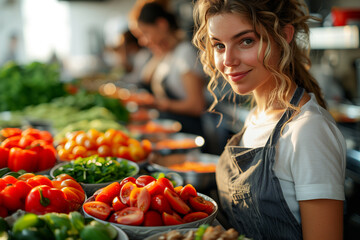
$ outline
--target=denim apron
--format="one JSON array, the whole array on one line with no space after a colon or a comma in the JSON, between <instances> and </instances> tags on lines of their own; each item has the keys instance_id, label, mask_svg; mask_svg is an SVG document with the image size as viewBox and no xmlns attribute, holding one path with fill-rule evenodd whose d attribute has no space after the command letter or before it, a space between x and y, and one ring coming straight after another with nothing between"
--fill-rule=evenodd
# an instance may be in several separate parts
<instances>
[{"instance_id":1,"label":"denim apron","mask_svg":"<svg viewBox=\"0 0 360 240\"><path fill-rule=\"evenodd\" d=\"M221 206L227 215L229 222L239 233L255 240L270 239L274 239L278 240L283 239L289 240L296 239L302 239L302 231L301 226L296 220L286 202L283 195L279 180L275 175L273 168L275 160L276 145L280 136L282 126L290 117L294 113L289 108L282 116L271 134L264 147L256 148L249 148L239 147L240 140L242 136L243 131L233 136L226 146L224 151L220 157L216 171L216 179ZM298 106L305 89L298 87L295 92L291 100L292 105Z\"/></svg>"}]
</instances>

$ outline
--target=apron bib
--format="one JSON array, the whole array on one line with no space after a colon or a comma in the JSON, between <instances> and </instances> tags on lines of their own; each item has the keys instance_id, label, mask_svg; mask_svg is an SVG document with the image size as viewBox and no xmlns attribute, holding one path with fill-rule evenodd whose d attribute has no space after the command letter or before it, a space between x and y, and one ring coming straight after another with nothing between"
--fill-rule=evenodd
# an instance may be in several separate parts
<instances>
[{"instance_id":1,"label":"apron bib","mask_svg":"<svg viewBox=\"0 0 360 240\"><path fill-rule=\"evenodd\" d=\"M221 206L226 213L230 223L239 233L255 240L270 239L274 239L278 240L283 239L289 240L302 239L302 231L301 226L296 220L284 199L279 180L275 175L273 168L275 160L276 144L279 138L282 126L292 116L293 111L288 109L282 116L273 131L264 147L256 148L247 148L239 147L239 143L243 133L243 131L233 136L226 146L224 151L220 157L216 171L216 179ZM295 92L291 100L292 105L297 106L305 90L298 87Z\"/></svg>"}]
</instances>

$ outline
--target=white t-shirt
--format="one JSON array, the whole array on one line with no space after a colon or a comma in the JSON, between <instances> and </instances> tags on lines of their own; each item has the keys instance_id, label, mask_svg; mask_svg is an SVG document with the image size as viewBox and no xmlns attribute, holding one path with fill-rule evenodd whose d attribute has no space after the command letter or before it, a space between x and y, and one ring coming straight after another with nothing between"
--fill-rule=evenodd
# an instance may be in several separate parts
<instances>
[{"instance_id":1,"label":"white t-shirt","mask_svg":"<svg viewBox=\"0 0 360 240\"><path fill-rule=\"evenodd\" d=\"M346 162L346 146L344 138L331 115L317 103L316 99L314 94L310 94L311 98L308 102L301 107L301 112L290 122L286 126L276 146L276 160L274 166L275 175L279 178L281 187L286 201L290 209L300 224L300 214L298 201L316 199L326 199L345 200L344 185ZM255 123L250 120L252 113L251 111L245 122L246 129L239 145L252 148L265 146L267 140L276 125L277 121L264 121Z\"/></svg>"},{"instance_id":2,"label":"white t-shirt","mask_svg":"<svg viewBox=\"0 0 360 240\"><path fill-rule=\"evenodd\" d=\"M179 99L183 99L186 98L186 94L182 78L185 73L192 72L197 74L200 76L204 76L201 63L198 58L197 53L193 45L189 41L185 40L182 42L180 42L172 52L168 53L160 63L154 73L152 84L152 90L156 96L166 96L165 91L162 87L162 83L166 78L166 85L171 93Z\"/></svg>"}]
</instances>

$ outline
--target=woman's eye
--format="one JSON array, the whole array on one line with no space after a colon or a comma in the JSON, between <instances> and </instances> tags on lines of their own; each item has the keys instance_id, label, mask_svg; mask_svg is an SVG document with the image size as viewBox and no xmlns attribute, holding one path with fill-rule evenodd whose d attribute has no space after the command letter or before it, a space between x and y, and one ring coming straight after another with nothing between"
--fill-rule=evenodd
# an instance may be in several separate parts
<instances>
[{"instance_id":1,"label":"woman's eye","mask_svg":"<svg viewBox=\"0 0 360 240\"><path fill-rule=\"evenodd\" d=\"M244 39L243 41L242 39L242 44L246 46L247 46L251 45L254 41L251 39Z\"/></svg>"},{"instance_id":2,"label":"woman's eye","mask_svg":"<svg viewBox=\"0 0 360 240\"><path fill-rule=\"evenodd\" d=\"M218 51L222 50L224 47L224 45L220 43L217 43L213 44L213 47Z\"/></svg>"}]
</instances>

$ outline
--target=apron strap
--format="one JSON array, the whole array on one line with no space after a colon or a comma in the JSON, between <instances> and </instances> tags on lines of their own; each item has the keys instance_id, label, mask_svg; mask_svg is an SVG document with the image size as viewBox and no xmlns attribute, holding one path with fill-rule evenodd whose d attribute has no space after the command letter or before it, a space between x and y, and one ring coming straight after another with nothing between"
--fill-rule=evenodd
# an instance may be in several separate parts
<instances>
[{"instance_id":1,"label":"apron strap","mask_svg":"<svg viewBox=\"0 0 360 240\"><path fill-rule=\"evenodd\" d=\"M272 146L276 144L280 135L282 127L290 118L293 115L294 111L293 109L288 108L284 113L276 125L272 133L267 141L266 146ZM294 93L290 102L293 106L298 106L301 99L305 91L304 88L298 86Z\"/></svg>"}]
</instances>

